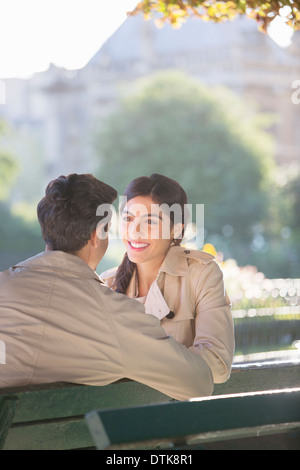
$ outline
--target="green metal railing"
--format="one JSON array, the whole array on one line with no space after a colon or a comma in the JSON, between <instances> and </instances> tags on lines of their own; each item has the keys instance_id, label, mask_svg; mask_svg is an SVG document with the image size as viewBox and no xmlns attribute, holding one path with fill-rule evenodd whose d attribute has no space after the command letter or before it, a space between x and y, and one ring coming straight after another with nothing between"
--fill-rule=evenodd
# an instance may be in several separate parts
<instances>
[{"instance_id":1,"label":"green metal railing","mask_svg":"<svg viewBox=\"0 0 300 470\"><path fill-rule=\"evenodd\" d=\"M236 352L240 354L246 354L265 351L287 349L291 349L300 339L300 306L285 306L287 307L265 308L260 308L256 309L252 308L247 310L233 310L233 315L235 330Z\"/></svg>"}]
</instances>

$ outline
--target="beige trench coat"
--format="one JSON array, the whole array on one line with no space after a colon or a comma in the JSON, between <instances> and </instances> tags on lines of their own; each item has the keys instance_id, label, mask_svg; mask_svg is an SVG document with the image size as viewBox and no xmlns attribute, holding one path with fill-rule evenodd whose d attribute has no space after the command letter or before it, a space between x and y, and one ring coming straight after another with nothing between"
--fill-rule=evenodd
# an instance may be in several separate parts
<instances>
[{"instance_id":1,"label":"beige trench coat","mask_svg":"<svg viewBox=\"0 0 300 470\"><path fill-rule=\"evenodd\" d=\"M193 250L188 250L182 247L174 246L169 251L160 269L156 280L151 287L146 300L145 307L146 313L150 313L161 319L161 324L167 334L171 336L204 359L211 369L215 383L223 383L229 378L234 354L234 331L229 298L225 292L222 272L214 257L201 251ZM112 286L114 281L117 267L103 273L100 277L108 286ZM136 273L132 277L127 293L128 297L138 297Z\"/></svg>"},{"instance_id":2,"label":"beige trench coat","mask_svg":"<svg viewBox=\"0 0 300 470\"><path fill-rule=\"evenodd\" d=\"M204 360L167 336L158 319L151 315L145 315L144 306L138 302L125 296L114 292L103 284L96 273L79 257L59 251L48 251L40 254L0 274L0 339L2 350L0 365L0 388L55 382L69 382L93 385L105 385L126 377L141 382L179 400L195 397L211 395L213 390L213 381L210 369ZM5 358L2 352L5 345Z\"/></svg>"}]
</instances>

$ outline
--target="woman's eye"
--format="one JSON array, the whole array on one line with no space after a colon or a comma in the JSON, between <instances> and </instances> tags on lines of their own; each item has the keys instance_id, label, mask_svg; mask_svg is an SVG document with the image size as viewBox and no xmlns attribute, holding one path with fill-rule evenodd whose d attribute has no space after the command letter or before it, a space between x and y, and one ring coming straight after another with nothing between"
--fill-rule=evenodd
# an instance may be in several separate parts
<instances>
[{"instance_id":1,"label":"woman's eye","mask_svg":"<svg viewBox=\"0 0 300 470\"><path fill-rule=\"evenodd\" d=\"M149 218L148 220L148 224L151 225L157 225L157 221L154 220Z\"/></svg>"},{"instance_id":2,"label":"woman's eye","mask_svg":"<svg viewBox=\"0 0 300 470\"><path fill-rule=\"evenodd\" d=\"M122 216L122 220L125 222L129 222L133 219L129 216L124 216L126 215Z\"/></svg>"}]
</instances>

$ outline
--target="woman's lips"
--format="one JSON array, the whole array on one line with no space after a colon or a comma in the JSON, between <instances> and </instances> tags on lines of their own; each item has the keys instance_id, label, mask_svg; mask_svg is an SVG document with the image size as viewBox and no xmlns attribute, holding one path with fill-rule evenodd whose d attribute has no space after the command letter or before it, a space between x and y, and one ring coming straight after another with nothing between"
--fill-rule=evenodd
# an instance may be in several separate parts
<instances>
[{"instance_id":1,"label":"woman's lips","mask_svg":"<svg viewBox=\"0 0 300 470\"><path fill-rule=\"evenodd\" d=\"M148 248L151 245L148 243L143 242L139 242L129 241L128 239L128 244L130 247L132 249L136 251L142 251Z\"/></svg>"}]
</instances>

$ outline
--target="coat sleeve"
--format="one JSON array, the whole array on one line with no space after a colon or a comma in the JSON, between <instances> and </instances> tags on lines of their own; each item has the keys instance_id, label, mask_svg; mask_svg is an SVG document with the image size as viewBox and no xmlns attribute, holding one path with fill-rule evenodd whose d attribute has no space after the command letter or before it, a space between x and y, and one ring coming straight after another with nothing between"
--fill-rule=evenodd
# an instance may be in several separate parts
<instances>
[{"instance_id":1,"label":"coat sleeve","mask_svg":"<svg viewBox=\"0 0 300 470\"><path fill-rule=\"evenodd\" d=\"M124 367L124 376L149 386L177 400L186 400L192 398L211 395L213 391L213 378L209 367L204 360L166 334L157 318L152 315L145 315L143 305L133 299L129 299L121 294L114 293L111 317L121 353Z\"/></svg>"},{"instance_id":2,"label":"coat sleeve","mask_svg":"<svg viewBox=\"0 0 300 470\"><path fill-rule=\"evenodd\" d=\"M189 349L196 353L206 361L212 371L214 383L222 383L227 381L230 375L234 353L234 329L230 301L225 291L222 272L216 261L211 261L205 265L203 269L199 270L199 275L192 278L196 278L195 289L196 302L195 333L194 345ZM194 269L198 266L194 263Z\"/></svg>"}]
</instances>

